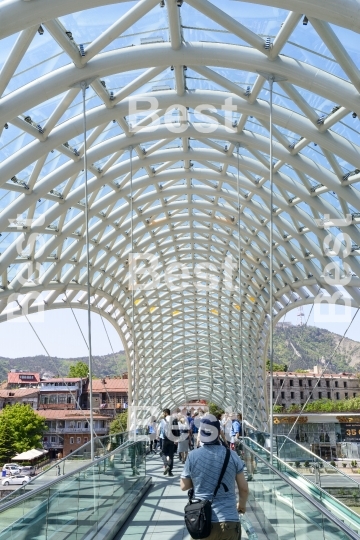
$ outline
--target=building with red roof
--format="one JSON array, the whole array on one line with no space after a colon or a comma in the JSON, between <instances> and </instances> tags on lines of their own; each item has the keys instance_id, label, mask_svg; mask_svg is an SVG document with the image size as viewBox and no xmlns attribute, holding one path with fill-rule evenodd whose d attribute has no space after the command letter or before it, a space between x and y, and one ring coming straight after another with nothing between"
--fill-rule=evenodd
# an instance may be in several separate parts
<instances>
[{"instance_id":1,"label":"building with red roof","mask_svg":"<svg viewBox=\"0 0 360 540\"><path fill-rule=\"evenodd\" d=\"M7 388L11 389L12 388L25 388L32 387L37 388L40 382L40 373L37 373L19 370L12 370L8 373Z\"/></svg>"}]
</instances>

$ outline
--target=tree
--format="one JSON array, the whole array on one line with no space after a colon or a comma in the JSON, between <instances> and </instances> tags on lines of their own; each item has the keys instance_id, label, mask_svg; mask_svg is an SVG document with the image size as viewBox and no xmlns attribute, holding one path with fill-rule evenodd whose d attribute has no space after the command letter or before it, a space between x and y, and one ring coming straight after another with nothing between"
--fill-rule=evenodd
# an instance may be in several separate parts
<instances>
[{"instance_id":1,"label":"tree","mask_svg":"<svg viewBox=\"0 0 360 540\"><path fill-rule=\"evenodd\" d=\"M209 413L215 416L216 417L223 415L225 411L220 407L214 403L210 402L208 405L209 409Z\"/></svg>"},{"instance_id":2,"label":"tree","mask_svg":"<svg viewBox=\"0 0 360 540\"><path fill-rule=\"evenodd\" d=\"M0 417L0 466L11 461L11 460L16 454L14 433L9 421L4 419L2 414Z\"/></svg>"},{"instance_id":3,"label":"tree","mask_svg":"<svg viewBox=\"0 0 360 540\"><path fill-rule=\"evenodd\" d=\"M45 429L45 420L35 412L33 410L30 406L17 403L13 405L5 407L0 414L0 423L9 426L14 438L14 445L15 453L19 453L42 446L42 436Z\"/></svg>"},{"instance_id":4,"label":"tree","mask_svg":"<svg viewBox=\"0 0 360 540\"><path fill-rule=\"evenodd\" d=\"M287 364L283 364L273 363L273 372L287 372L288 368L288 366ZM268 371L270 371L270 360L267 360L266 365L267 372Z\"/></svg>"},{"instance_id":5,"label":"tree","mask_svg":"<svg viewBox=\"0 0 360 540\"><path fill-rule=\"evenodd\" d=\"M85 362L79 361L74 365L70 366L68 377L77 378L87 378L89 374L89 368L88 366Z\"/></svg>"},{"instance_id":6,"label":"tree","mask_svg":"<svg viewBox=\"0 0 360 540\"><path fill-rule=\"evenodd\" d=\"M128 411L124 411L126 412L121 413L111 422L109 427L110 431L110 434L114 434L121 433L127 431L128 417Z\"/></svg>"}]
</instances>

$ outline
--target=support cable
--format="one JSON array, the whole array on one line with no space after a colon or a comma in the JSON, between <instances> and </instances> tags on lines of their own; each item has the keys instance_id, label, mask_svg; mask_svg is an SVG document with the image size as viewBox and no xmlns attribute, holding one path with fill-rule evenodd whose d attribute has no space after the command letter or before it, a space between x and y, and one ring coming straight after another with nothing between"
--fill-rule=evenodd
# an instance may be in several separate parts
<instances>
[{"instance_id":1,"label":"support cable","mask_svg":"<svg viewBox=\"0 0 360 540\"><path fill-rule=\"evenodd\" d=\"M302 331L298 341L296 345L300 345L303 339L304 335L304 330L307 325L310 318L311 314L313 310L314 305L312 305L308 316L304 326L302 327ZM276 405L279 398L280 394L283 389L285 384L285 380L284 380L278 392L274 402L273 405L274 406ZM291 360L288 366L288 372L290 371L289 368L291 364Z\"/></svg>"},{"instance_id":2,"label":"support cable","mask_svg":"<svg viewBox=\"0 0 360 540\"><path fill-rule=\"evenodd\" d=\"M27 313L21 314L24 316L41 345L49 359L55 370L58 376L62 381L64 386L66 386L67 390L74 400L74 401L78 407L78 409L90 426L90 420L84 412L84 411L81 407L80 403L76 396L76 395L60 373L57 366L52 357L49 353L45 345L41 339L35 328L29 319ZM22 307L16 299L16 301L22 313ZM97 436L96 432L95 434L96 438Z\"/></svg>"},{"instance_id":3,"label":"support cable","mask_svg":"<svg viewBox=\"0 0 360 540\"><path fill-rule=\"evenodd\" d=\"M87 309L88 331L88 343L89 383L90 415L90 433L91 461L94 461L94 431L93 408L92 372L92 351L91 318L91 300L90 277L90 258L89 235L89 210L88 187L87 158L87 140L86 136L87 132L86 119L86 92L87 84L84 80L81 84L83 103L83 125L84 147L84 176L85 198L85 210L86 252L87 291Z\"/></svg>"},{"instance_id":4,"label":"support cable","mask_svg":"<svg viewBox=\"0 0 360 540\"><path fill-rule=\"evenodd\" d=\"M323 369L318 378L307 399L298 415L289 432L287 435L288 438L292 432L297 424L299 420L307 405L312 397L314 391L318 385L328 367L332 360L337 350L345 338L347 333L348 332L360 309L358 307L349 324L340 340L334 349L332 354ZM285 443L285 440L279 450L279 456L281 450Z\"/></svg>"},{"instance_id":5,"label":"support cable","mask_svg":"<svg viewBox=\"0 0 360 540\"><path fill-rule=\"evenodd\" d=\"M65 293L65 297L68 304L70 308L75 320L79 330L82 336L87 349L89 349L89 347L83 332L82 331L80 324L72 307L67 297L66 292ZM106 392L109 402L110 404L111 399L109 394L106 388L102 378L100 377L105 393Z\"/></svg>"}]
</instances>

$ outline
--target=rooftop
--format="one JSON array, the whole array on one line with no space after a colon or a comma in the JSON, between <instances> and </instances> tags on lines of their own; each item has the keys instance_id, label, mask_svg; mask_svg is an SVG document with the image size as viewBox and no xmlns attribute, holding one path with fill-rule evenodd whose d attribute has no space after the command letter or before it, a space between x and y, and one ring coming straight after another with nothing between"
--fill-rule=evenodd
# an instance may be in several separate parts
<instances>
[{"instance_id":1,"label":"rooftop","mask_svg":"<svg viewBox=\"0 0 360 540\"><path fill-rule=\"evenodd\" d=\"M61 409L55 410L48 409L44 410L40 410L35 412L47 420L73 420L71 419L80 420L85 420L85 421L89 420L90 414L90 410L73 410ZM110 417L103 415L94 413L94 420L108 420Z\"/></svg>"},{"instance_id":2,"label":"rooftop","mask_svg":"<svg viewBox=\"0 0 360 540\"><path fill-rule=\"evenodd\" d=\"M100 392L112 391L113 392L128 392L129 383L128 379L118 379L106 378L104 379L97 379L93 380L93 384L92 385L93 391Z\"/></svg>"},{"instance_id":3,"label":"rooftop","mask_svg":"<svg viewBox=\"0 0 360 540\"><path fill-rule=\"evenodd\" d=\"M40 381L40 373L28 372L9 372L8 375L8 384L34 384L34 383L38 384Z\"/></svg>"},{"instance_id":4,"label":"rooftop","mask_svg":"<svg viewBox=\"0 0 360 540\"><path fill-rule=\"evenodd\" d=\"M22 388L20 389L8 389L4 390L4 389L0 390L0 397L2 398L13 397L17 398L20 397L33 396L37 394L38 394L38 389L34 389Z\"/></svg>"}]
</instances>

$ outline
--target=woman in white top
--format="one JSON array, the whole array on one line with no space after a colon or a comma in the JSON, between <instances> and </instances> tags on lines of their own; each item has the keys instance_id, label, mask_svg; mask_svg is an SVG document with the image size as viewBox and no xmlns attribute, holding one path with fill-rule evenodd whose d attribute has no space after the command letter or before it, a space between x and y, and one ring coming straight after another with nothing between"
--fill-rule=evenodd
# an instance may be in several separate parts
<instances>
[{"instance_id":1,"label":"woman in white top","mask_svg":"<svg viewBox=\"0 0 360 540\"><path fill-rule=\"evenodd\" d=\"M188 423L187 422L183 416L182 416L179 421L180 438L178 444L178 450L180 461L183 463L185 463L188 454L189 448L189 432L190 432Z\"/></svg>"}]
</instances>

